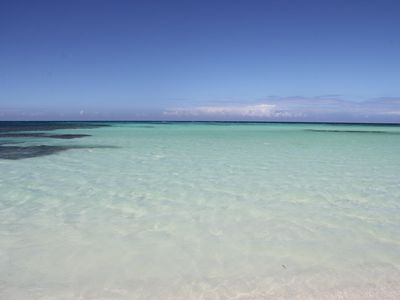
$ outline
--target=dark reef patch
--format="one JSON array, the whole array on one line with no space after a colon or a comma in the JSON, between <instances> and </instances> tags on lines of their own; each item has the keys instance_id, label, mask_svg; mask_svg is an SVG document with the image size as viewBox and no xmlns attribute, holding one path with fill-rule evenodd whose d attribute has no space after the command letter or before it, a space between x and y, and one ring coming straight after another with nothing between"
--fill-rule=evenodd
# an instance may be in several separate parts
<instances>
[{"instance_id":1,"label":"dark reef patch","mask_svg":"<svg viewBox=\"0 0 400 300\"><path fill-rule=\"evenodd\" d=\"M43 133L5 133L1 134L0 132L0 138L44 138L65 139L70 139L86 137L90 136L92 135L84 134L58 134L50 135Z\"/></svg>"},{"instance_id":2,"label":"dark reef patch","mask_svg":"<svg viewBox=\"0 0 400 300\"><path fill-rule=\"evenodd\" d=\"M0 146L4 145L13 144L19 144L23 143L23 141L7 140L1 140L0 138Z\"/></svg>"},{"instance_id":3,"label":"dark reef patch","mask_svg":"<svg viewBox=\"0 0 400 300\"><path fill-rule=\"evenodd\" d=\"M383 134L391 134L396 135L400 134L400 132L386 131L382 131L372 130L374 131L368 130L335 130L325 129L327 130L321 129L304 129L304 131L317 132L324 132L343 133L364 133Z\"/></svg>"},{"instance_id":4,"label":"dark reef patch","mask_svg":"<svg viewBox=\"0 0 400 300\"><path fill-rule=\"evenodd\" d=\"M44 156L53 154L72 149L84 149L107 148L118 148L111 146L90 146L68 145L37 145L19 146L18 144L26 142L23 138L43 138L60 139L67 140L92 136L88 134L51 134L42 131L49 131L61 129L88 129L102 127L111 125L97 122L10 122L6 122L0 122L0 159L14 160Z\"/></svg>"},{"instance_id":5,"label":"dark reef patch","mask_svg":"<svg viewBox=\"0 0 400 300\"><path fill-rule=\"evenodd\" d=\"M51 135L45 136L49 138L62 139L71 139L87 137L92 136L88 134L59 134L57 135Z\"/></svg>"},{"instance_id":6,"label":"dark reef patch","mask_svg":"<svg viewBox=\"0 0 400 300\"><path fill-rule=\"evenodd\" d=\"M15 160L45 156L73 149L112 149L118 147L112 146L58 146L40 145L35 146L0 146L0 159Z\"/></svg>"},{"instance_id":7,"label":"dark reef patch","mask_svg":"<svg viewBox=\"0 0 400 300\"><path fill-rule=\"evenodd\" d=\"M42 145L38 146L21 147L17 146L0 146L0 158L3 159L16 160L26 158L38 157L52 154L60 152L69 149L69 147L57 146L51 146Z\"/></svg>"},{"instance_id":8,"label":"dark reef patch","mask_svg":"<svg viewBox=\"0 0 400 300\"><path fill-rule=\"evenodd\" d=\"M39 138L44 136L46 134L42 133L0 133L0 138Z\"/></svg>"},{"instance_id":9,"label":"dark reef patch","mask_svg":"<svg viewBox=\"0 0 400 300\"><path fill-rule=\"evenodd\" d=\"M54 122L47 122L43 121L39 122L38 121L20 122L2 121L4 122L0 122L0 132L7 132L30 131L48 131L62 129L89 129L103 127L112 126L108 124L97 122L60 122L62 121Z\"/></svg>"}]
</instances>

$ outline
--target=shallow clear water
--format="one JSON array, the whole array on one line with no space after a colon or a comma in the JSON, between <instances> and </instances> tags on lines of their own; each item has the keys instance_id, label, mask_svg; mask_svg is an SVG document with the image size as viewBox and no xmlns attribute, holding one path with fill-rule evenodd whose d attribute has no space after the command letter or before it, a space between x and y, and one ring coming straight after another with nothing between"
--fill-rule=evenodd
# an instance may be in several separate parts
<instances>
[{"instance_id":1,"label":"shallow clear water","mask_svg":"<svg viewBox=\"0 0 400 300\"><path fill-rule=\"evenodd\" d=\"M0 159L0 299L309 299L400 299L400 126L387 126L284 124L176 123L168 124L146 123L113 123L108 127L53 130L51 134L89 134L93 136L67 140L39 137L1 138L9 145L28 146L41 145L74 147L53 154L21 159Z\"/></svg>"}]
</instances>

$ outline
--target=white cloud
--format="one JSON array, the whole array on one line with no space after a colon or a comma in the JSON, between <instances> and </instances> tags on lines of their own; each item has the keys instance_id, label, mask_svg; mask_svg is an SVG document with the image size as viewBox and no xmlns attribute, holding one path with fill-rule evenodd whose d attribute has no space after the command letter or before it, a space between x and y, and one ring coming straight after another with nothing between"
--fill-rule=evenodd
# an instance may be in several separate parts
<instances>
[{"instance_id":1,"label":"white cloud","mask_svg":"<svg viewBox=\"0 0 400 300\"><path fill-rule=\"evenodd\" d=\"M230 117L228 116L243 117L271 117L280 112L276 112L276 105L270 104L258 104L256 105L242 105L220 106L204 106L185 108L180 108L170 109L164 112L165 115L180 116L223 116Z\"/></svg>"},{"instance_id":2,"label":"white cloud","mask_svg":"<svg viewBox=\"0 0 400 300\"><path fill-rule=\"evenodd\" d=\"M386 111L388 112L383 112L379 114L386 115L400 116L400 111Z\"/></svg>"},{"instance_id":3,"label":"white cloud","mask_svg":"<svg viewBox=\"0 0 400 300\"><path fill-rule=\"evenodd\" d=\"M400 98L380 98L363 101L349 101L331 96L324 96L320 97L269 97L261 103L255 104L237 104L201 106L171 108L164 111L163 114L168 117L180 117L184 118L225 120L234 119L290 120L339 120L337 121L351 120L374 117L382 119L385 116L393 121L400 116Z\"/></svg>"}]
</instances>

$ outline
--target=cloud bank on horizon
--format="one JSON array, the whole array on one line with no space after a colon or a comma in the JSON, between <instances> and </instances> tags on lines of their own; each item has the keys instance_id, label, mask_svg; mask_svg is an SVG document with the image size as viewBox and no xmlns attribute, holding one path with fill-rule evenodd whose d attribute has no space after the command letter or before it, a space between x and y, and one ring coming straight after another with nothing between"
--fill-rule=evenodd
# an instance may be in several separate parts
<instances>
[{"instance_id":1,"label":"cloud bank on horizon","mask_svg":"<svg viewBox=\"0 0 400 300\"><path fill-rule=\"evenodd\" d=\"M210 116L243 117L260 117L258 118L267 117L272 117L277 116L278 113L275 110L276 105L261 103L263 104L249 105L223 106L204 106L184 108L179 108L167 110L163 113L166 115L175 116Z\"/></svg>"},{"instance_id":2,"label":"cloud bank on horizon","mask_svg":"<svg viewBox=\"0 0 400 300\"><path fill-rule=\"evenodd\" d=\"M271 97L261 102L252 104L238 104L179 107L166 109L163 113L164 116L180 119L217 119L248 120L258 120L317 121L366 121L369 119L379 121L400 122L400 98L391 97L374 99L358 102L344 100L332 97Z\"/></svg>"}]
</instances>

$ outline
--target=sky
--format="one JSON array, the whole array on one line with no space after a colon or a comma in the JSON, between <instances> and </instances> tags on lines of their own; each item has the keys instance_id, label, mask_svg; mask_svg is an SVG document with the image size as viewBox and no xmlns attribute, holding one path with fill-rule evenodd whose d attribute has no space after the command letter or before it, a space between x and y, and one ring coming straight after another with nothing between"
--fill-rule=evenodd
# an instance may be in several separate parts
<instances>
[{"instance_id":1,"label":"sky","mask_svg":"<svg viewBox=\"0 0 400 300\"><path fill-rule=\"evenodd\" d=\"M400 1L378 0L347 1L331 0L240 0L220 1L134 0L34 1L0 0L0 120L237 120L282 121L377 122L400 122Z\"/></svg>"}]
</instances>

